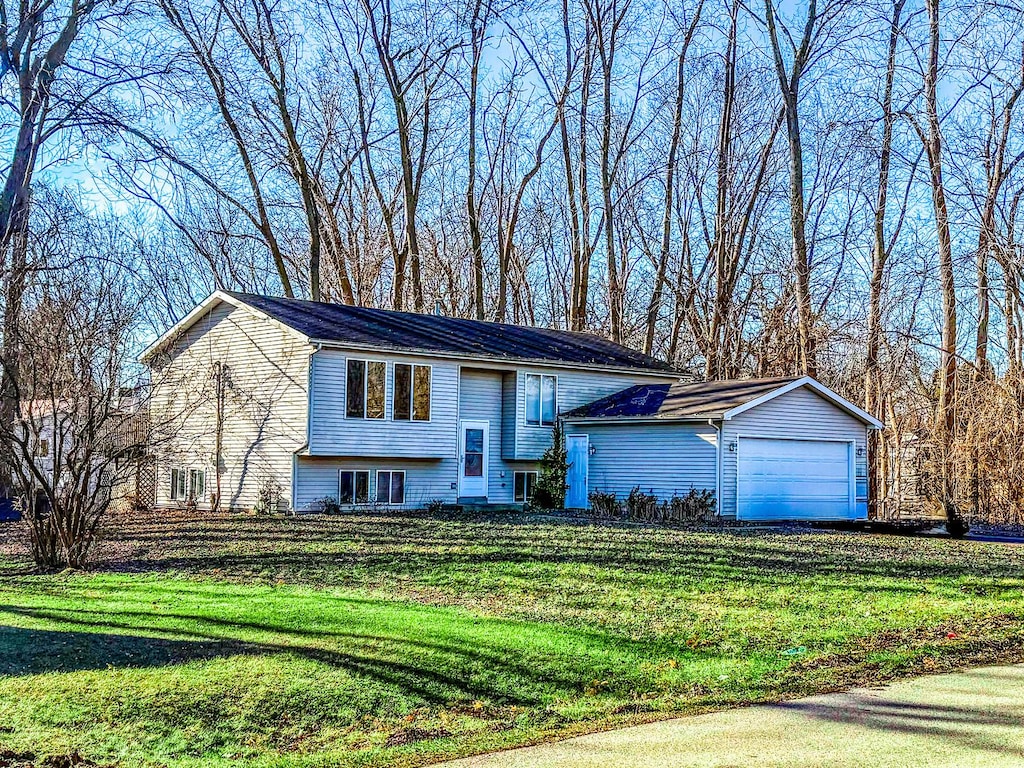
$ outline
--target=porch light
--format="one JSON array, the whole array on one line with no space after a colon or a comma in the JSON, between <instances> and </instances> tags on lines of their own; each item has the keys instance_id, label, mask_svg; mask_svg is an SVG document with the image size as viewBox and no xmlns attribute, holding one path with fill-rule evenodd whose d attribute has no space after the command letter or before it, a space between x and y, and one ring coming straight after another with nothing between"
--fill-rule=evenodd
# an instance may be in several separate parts
<instances>
[{"instance_id":1,"label":"porch light","mask_svg":"<svg viewBox=\"0 0 1024 768\"><path fill-rule=\"evenodd\" d=\"M730 452L736 452L737 448L737 442L735 441L731 441L728 446Z\"/></svg>"},{"instance_id":2,"label":"porch light","mask_svg":"<svg viewBox=\"0 0 1024 768\"><path fill-rule=\"evenodd\" d=\"M588 455L593 457L596 453L596 447L593 443L588 446Z\"/></svg>"}]
</instances>

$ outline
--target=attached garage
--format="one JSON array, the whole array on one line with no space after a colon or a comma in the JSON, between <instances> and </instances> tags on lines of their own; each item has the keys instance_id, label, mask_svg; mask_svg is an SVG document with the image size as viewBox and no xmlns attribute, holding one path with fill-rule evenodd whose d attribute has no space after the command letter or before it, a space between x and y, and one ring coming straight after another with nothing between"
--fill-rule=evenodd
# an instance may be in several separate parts
<instances>
[{"instance_id":1,"label":"attached garage","mask_svg":"<svg viewBox=\"0 0 1024 768\"><path fill-rule=\"evenodd\" d=\"M575 468L570 482L587 486L570 488L570 497L582 503L593 490L622 495L635 487L664 499L692 488L714 490L720 516L747 521L829 521L863 519L867 517L867 432L882 425L870 415L810 377L688 383L657 384L632 387L564 414L567 434L573 436Z\"/></svg>"}]
</instances>

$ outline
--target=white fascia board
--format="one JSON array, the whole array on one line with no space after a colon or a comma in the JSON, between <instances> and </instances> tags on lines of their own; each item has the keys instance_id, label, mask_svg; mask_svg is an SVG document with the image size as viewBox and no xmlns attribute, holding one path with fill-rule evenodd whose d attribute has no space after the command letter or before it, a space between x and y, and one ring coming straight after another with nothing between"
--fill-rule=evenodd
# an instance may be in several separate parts
<instances>
[{"instance_id":1,"label":"white fascia board","mask_svg":"<svg viewBox=\"0 0 1024 768\"><path fill-rule=\"evenodd\" d=\"M842 397L811 377L804 376L750 401L727 411L723 416L724 420L729 420L745 412L761 405L782 395L802 387L808 387L822 397L849 414L860 420L873 429L881 429L885 427L881 422L859 407Z\"/></svg>"}]
</instances>

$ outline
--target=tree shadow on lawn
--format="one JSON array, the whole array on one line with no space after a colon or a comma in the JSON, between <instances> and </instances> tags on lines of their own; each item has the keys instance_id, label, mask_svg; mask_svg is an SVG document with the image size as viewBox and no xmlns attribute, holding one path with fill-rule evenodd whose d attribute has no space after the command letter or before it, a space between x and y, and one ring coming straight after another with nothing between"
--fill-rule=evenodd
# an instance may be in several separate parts
<instances>
[{"instance_id":1,"label":"tree shadow on lawn","mask_svg":"<svg viewBox=\"0 0 1024 768\"><path fill-rule=\"evenodd\" d=\"M0 627L0 653L11 648L0 665L0 675L21 675L41 672L118 667L152 667L238 655L292 655L378 681L434 705L481 699L498 704L531 707L544 703L555 693L580 694L594 679L631 671L636 660L652 652L649 644L634 643L596 633L543 628L544 638L553 633L576 645L577 652L544 659L543 641L535 657L516 651L523 643L503 644L500 634L489 642L456 625L449 634L428 640L386 632L311 629L261 622L182 613L152 613L119 609L111 613L77 608L39 609L0 605L1 612L93 630L71 632ZM489 618L486 622L516 630L517 622ZM224 636L232 631L256 633L253 639L245 640ZM700 663L702 654L685 651L679 655ZM190 627L167 626L167 622L188 622ZM170 635L173 639L153 637L148 634ZM119 634L125 630L143 634Z\"/></svg>"},{"instance_id":2,"label":"tree shadow on lawn","mask_svg":"<svg viewBox=\"0 0 1024 768\"><path fill-rule=\"evenodd\" d=\"M876 535L738 530L704 531L633 527L586 521L545 522L525 515L435 516L425 515L373 515L254 519L246 517L197 517L127 525L127 538L161 544L111 564L114 570L207 572L213 570L264 573L280 577L317 575L348 582L354 569L412 575L474 565L507 564L519 567L577 565L687 577L692 580L739 578L757 585L806 576L834 576L842 579L875 578L919 580L942 578L1006 578L1010 564L1024 565L1022 554L990 547L984 557L958 557L950 548L977 546L971 543L934 542Z\"/></svg>"}]
</instances>

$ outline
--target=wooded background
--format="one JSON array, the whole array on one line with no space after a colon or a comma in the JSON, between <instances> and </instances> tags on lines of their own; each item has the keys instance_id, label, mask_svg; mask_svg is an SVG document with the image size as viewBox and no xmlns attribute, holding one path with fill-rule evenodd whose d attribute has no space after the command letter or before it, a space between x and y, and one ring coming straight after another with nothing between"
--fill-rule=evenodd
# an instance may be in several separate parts
<instances>
[{"instance_id":1,"label":"wooded background","mask_svg":"<svg viewBox=\"0 0 1024 768\"><path fill-rule=\"evenodd\" d=\"M596 332L667 360L695 378L812 374L886 421L872 448L876 515L943 512L955 527L964 519L1020 524L1024 510L1021 251L1017 218L1024 186L1021 94L1024 90L1024 6L1020 2L692 0L461 0L451 3L378 0L0 0L0 141L5 161L0 207L4 307L0 422L13 418L28 338L39 344L40 307L69 306L67 285L95 285L71 301L81 313L95 294L117 318L117 383L137 374L130 356L216 287Z\"/></svg>"}]
</instances>

